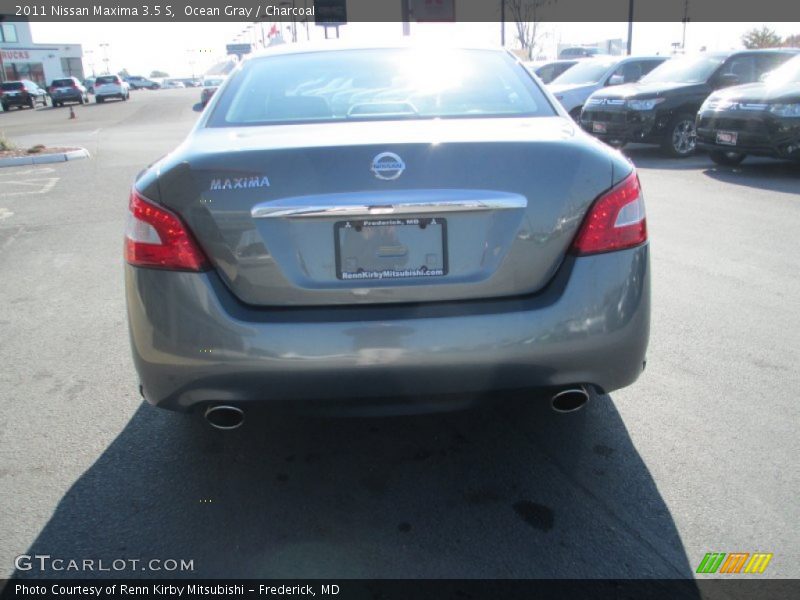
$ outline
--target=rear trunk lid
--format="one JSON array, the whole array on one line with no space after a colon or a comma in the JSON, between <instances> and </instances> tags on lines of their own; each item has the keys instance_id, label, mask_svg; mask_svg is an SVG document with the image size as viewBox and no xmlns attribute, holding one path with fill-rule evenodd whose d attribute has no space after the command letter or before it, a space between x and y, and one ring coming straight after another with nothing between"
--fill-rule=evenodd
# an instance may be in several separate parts
<instances>
[{"instance_id":1,"label":"rear trunk lid","mask_svg":"<svg viewBox=\"0 0 800 600\"><path fill-rule=\"evenodd\" d=\"M591 201L631 170L623 161L615 162L600 144L583 135L567 118L523 118L367 122L198 129L183 145L157 165L158 181L141 180L140 191L181 214L229 288L241 301L253 305L322 305L457 300L531 294L544 287L561 263Z\"/></svg>"}]
</instances>

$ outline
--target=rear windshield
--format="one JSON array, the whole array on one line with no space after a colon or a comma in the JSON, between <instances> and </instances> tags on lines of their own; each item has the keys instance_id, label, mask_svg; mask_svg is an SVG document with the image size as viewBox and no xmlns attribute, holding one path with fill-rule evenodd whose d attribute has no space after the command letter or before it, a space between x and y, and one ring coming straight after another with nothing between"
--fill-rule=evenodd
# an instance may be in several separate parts
<instances>
[{"instance_id":1,"label":"rear windshield","mask_svg":"<svg viewBox=\"0 0 800 600\"><path fill-rule=\"evenodd\" d=\"M662 83L702 83L707 81L716 70L724 61L726 57L722 56L690 56L670 59L660 65L639 81L643 83L657 82Z\"/></svg>"},{"instance_id":2,"label":"rear windshield","mask_svg":"<svg viewBox=\"0 0 800 600\"><path fill-rule=\"evenodd\" d=\"M402 49L349 50L283 55L250 60L233 76L209 122L209 126L250 125L295 122L321 122L371 119L375 120L507 116L551 116L555 113L525 69L505 53L487 50Z\"/></svg>"},{"instance_id":3,"label":"rear windshield","mask_svg":"<svg viewBox=\"0 0 800 600\"><path fill-rule=\"evenodd\" d=\"M73 85L74 83L72 79L57 79L52 81L52 86L57 87L68 87Z\"/></svg>"},{"instance_id":4,"label":"rear windshield","mask_svg":"<svg viewBox=\"0 0 800 600\"><path fill-rule=\"evenodd\" d=\"M96 79L95 83L98 84L102 84L117 83L119 79L115 76L101 76Z\"/></svg>"},{"instance_id":5,"label":"rear windshield","mask_svg":"<svg viewBox=\"0 0 800 600\"><path fill-rule=\"evenodd\" d=\"M591 60L580 63L574 66L552 81L553 85L564 84L589 84L598 83L603 77L606 72L619 61L615 59L613 60Z\"/></svg>"},{"instance_id":6,"label":"rear windshield","mask_svg":"<svg viewBox=\"0 0 800 600\"><path fill-rule=\"evenodd\" d=\"M22 82L6 82L1 84L0 85L0 89L5 90L21 90L24 86Z\"/></svg>"}]
</instances>

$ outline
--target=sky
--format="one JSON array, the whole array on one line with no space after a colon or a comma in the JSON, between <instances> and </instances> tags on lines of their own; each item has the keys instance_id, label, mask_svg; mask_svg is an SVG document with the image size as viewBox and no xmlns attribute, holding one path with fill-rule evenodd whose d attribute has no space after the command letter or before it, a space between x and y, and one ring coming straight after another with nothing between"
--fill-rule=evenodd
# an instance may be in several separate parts
<instances>
[{"instance_id":1,"label":"sky","mask_svg":"<svg viewBox=\"0 0 800 600\"><path fill-rule=\"evenodd\" d=\"M34 43L81 43L84 51L84 65L87 76L105 71L104 56L112 72L125 68L132 74L148 76L152 70L162 70L174 77L200 76L210 66L225 58L225 44L260 40L260 28L245 22L229 23L223 22L93 23L33 22L31 26ZM742 34L751 28L766 25L783 37L800 32L800 23L694 23L686 25L686 48L688 52L698 51L704 47L709 50L739 49ZM627 39L627 22L583 23L541 23L539 35L542 57L553 58L559 44L588 44L608 39ZM432 38L486 44L500 43L500 23L436 23L411 25L411 38ZM672 50L672 44L682 42L683 23L634 23L633 54L669 54ZM357 41L385 40L402 37L402 24L395 23L351 23L340 28L341 39ZM298 41L324 39L324 29L311 24L307 27L297 23ZM506 23L507 46L514 47L513 24ZM265 24L265 35L271 25ZM291 39L287 30L286 39Z\"/></svg>"}]
</instances>

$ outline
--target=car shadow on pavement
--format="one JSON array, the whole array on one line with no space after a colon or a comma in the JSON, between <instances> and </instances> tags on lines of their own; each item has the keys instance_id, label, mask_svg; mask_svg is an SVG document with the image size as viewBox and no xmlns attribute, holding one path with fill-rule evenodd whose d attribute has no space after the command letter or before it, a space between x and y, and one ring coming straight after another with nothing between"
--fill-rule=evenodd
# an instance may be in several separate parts
<instances>
[{"instance_id":1,"label":"car shadow on pavement","mask_svg":"<svg viewBox=\"0 0 800 600\"><path fill-rule=\"evenodd\" d=\"M800 183L800 163L767 159L757 159L747 158L743 163L735 167L728 167L720 166L704 170L704 174L713 179L726 183L756 188L764 190L796 194Z\"/></svg>"},{"instance_id":2,"label":"car shadow on pavement","mask_svg":"<svg viewBox=\"0 0 800 600\"><path fill-rule=\"evenodd\" d=\"M656 146L642 145L637 145L633 144L625 147L622 151L637 167L664 170L698 170L702 168L713 164L708 156L704 152L699 152L691 156L684 158L673 158L665 156L660 148Z\"/></svg>"},{"instance_id":3,"label":"car shadow on pavement","mask_svg":"<svg viewBox=\"0 0 800 600\"><path fill-rule=\"evenodd\" d=\"M65 495L27 553L79 559L169 559L193 560L194 572L108 572L90 576L173 576L273 578L693 578L675 523L609 396L595 397L582 411L563 415L551 412L548 401L518 393L499 394L491 402L470 410L413 417L369 418L320 418L249 414L244 427L227 433L214 430L198 417L167 412L142 404L121 433ZM81 577L85 573L17 571L15 577ZM694 581L686 581L683 597L697 598Z\"/></svg>"}]
</instances>

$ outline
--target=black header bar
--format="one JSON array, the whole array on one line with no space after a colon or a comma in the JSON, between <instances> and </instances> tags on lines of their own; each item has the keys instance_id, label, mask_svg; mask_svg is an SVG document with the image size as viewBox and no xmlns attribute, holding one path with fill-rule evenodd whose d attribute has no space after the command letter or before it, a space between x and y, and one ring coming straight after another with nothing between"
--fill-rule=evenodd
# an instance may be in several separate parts
<instances>
[{"instance_id":1,"label":"black header bar","mask_svg":"<svg viewBox=\"0 0 800 600\"><path fill-rule=\"evenodd\" d=\"M433 3L425 0L283 0L141 0L0 0L0 17L9 20L95 22L192 22L215 21L245 22L290 20L316 22L400 22L407 13L410 21L499 22L504 11L506 21L513 21L512 4L520 2L534 7L528 20L547 22L628 22L631 0L513 0L506 0L503 12L504 0L437 0ZM633 0L633 20L640 22L679 22L686 19L692 22L785 22L800 21L800 2L789 0L688 0Z\"/></svg>"}]
</instances>

